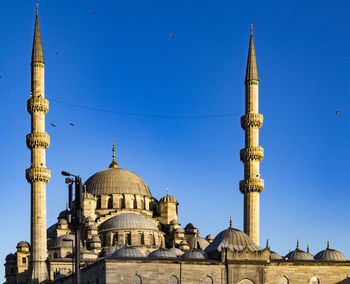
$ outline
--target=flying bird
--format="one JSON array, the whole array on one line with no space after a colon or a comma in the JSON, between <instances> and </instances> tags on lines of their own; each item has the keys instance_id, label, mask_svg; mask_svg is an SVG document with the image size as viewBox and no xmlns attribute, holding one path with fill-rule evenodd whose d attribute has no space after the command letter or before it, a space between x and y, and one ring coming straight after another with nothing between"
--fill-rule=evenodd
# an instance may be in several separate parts
<instances>
[{"instance_id":1,"label":"flying bird","mask_svg":"<svg viewBox=\"0 0 350 284\"><path fill-rule=\"evenodd\" d=\"M9 89L8 92L9 93L11 93L13 91Z\"/></svg>"},{"instance_id":2,"label":"flying bird","mask_svg":"<svg viewBox=\"0 0 350 284\"><path fill-rule=\"evenodd\" d=\"M340 111L336 111L336 114L340 114Z\"/></svg>"},{"instance_id":3,"label":"flying bird","mask_svg":"<svg viewBox=\"0 0 350 284\"><path fill-rule=\"evenodd\" d=\"M56 55L60 54L58 53L60 52L56 51Z\"/></svg>"},{"instance_id":4,"label":"flying bird","mask_svg":"<svg viewBox=\"0 0 350 284\"><path fill-rule=\"evenodd\" d=\"M56 127L56 125L52 123L50 123L52 127Z\"/></svg>"},{"instance_id":5,"label":"flying bird","mask_svg":"<svg viewBox=\"0 0 350 284\"><path fill-rule=\"evenodd\" d=\"M170 35L170 38L174 39L176 37L174 35Z\"/></svg>"},{"instance_id":6,"label":"flying bird","mask_svg":"<svg viewBox=\"0 0 350 284\"><path fill-rule=\"evenodd\" d=\"M69 123L70 126L74 126L74 124L73 123Z\"/></svg>"},{"instance_id":7,"label":"flying bird","mask_svg":"<svg viewBox=\"0 0 350 284\"><path fill-rule=\"evenodd\" d=\"M93 11L89 13L91 14L92 15L96 14L97 13Z\"/></svg>"}]
</instances>

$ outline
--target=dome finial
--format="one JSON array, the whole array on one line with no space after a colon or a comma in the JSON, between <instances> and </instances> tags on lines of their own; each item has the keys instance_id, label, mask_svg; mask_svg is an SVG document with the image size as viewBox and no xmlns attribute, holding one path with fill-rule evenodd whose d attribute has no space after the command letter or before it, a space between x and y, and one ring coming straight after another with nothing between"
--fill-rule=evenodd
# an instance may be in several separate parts
<instances>
[{"instance_id":1,"label":"dome finial","mask_svg":"<svg viewBox=\"0 0 350 284\"><path fill-rule=\"evenodd\" d=\"M327 242L327 249L330 249L330 243L328 239Z\"/></svg>"},{"instance_id":2,"label":"dome finial","mask_svg":"<svg viewBox=\"0 0 350 284\"><path fill-rule=\"evenodd\" d=\"M307 244L307 253L310 253L309 244Z\"/></svg>"},{"instance_id":3,"label":"dome finial","mask_svg":"<svg viewBox=\"0 0 350 284\"><path fill-rule=\"evenodd\" d=\"M109 168L119 168L119 166L115 160L116 155L115 154L116 150L115 147L116 143L115 142L111 143L113 144L112 153L112 157L113 159L110 165L109 164Z\"/></svg>"},{"instance_id":4,"label":"dome finial","mask_svg":"<svg viewBox=\"0 0 350 284\"><path fill-rule=\"evenodd\" d=\"M229 225L230 223L230 228L232 228L232 216L230 216L230 222Z\"/></svg>"},{"instance_id":5,"label":"dome finial","mask_svg":"<svg viewBox=\"0 0 350 284\"><path fill-rule=\"evenodd\" d=\"M169 195L168 190L168 188L166 188L167 196Z\"/></svg>"},{"instance_id":6,"label":"dome finial","mask_svg":"<svg viewBox=\"0 0 350 284\"><path fill-rule=\"evenodd\" d=\"M299 249L299 239L297 239L297 245L296 249Z\"/></svg>"},{"instance_id":7,"label":"dome finial","mask_svg":"<svg viewBox=\"0 0 350 284\"><path fill-rule=\"evenodd\" d=\"M269 248L269 239L267 237L266 242L266 248Z\"/></svg>"}]
</instances>

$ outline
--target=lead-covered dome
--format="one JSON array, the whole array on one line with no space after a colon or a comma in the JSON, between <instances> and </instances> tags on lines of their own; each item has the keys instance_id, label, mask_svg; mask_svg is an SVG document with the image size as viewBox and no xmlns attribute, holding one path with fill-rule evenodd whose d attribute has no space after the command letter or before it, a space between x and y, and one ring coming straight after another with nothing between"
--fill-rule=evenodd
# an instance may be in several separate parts
<instances>
[{"instance_id":1,"label":"lead-covered dome","mask_svg":"<svg viewBox=\"0 0 350 284\"><path fill-rule=\"evenodd\" d=\"M126 214L121 214L111 218L104 222L99 226L99 232L113 231L118 230L127 230L132 229L143 230L147 230L158 231L158 229L155 223L145 217L135 213L124 213Z\"/></svg>"},{"instance_id":2,"label":"lead-covered dome","mask_svg":"<svg viewBox=\"0 0 350 284\"><path fill-rule=\"evenodd\" d=\"M123 247L113 252L108 258L114 259L125 258L144 258L144 255L137 249L133 247Z\"/></svg>"},{"instance_id":3,"label":"lead-covered dome","mask_svg":"<svg viewBox=\"0 0 350 284\"><path fill-rule=\"evenodd\" d=\"M249 236L243 232L230 226L229 228L221 232L217 235L213 241L205 250L208 255L213 258L219 259L221 255L221 251L223 248L227 248L233 251L240 251L246 248L253 252L257 252L263 250L256 244L251 240Z\"/></svg>"},{"instance_id":4,"label":"lead-covered dome","mask_svg":"<svg viewBox=\"0 0 350 284\"><path fill-rule=\"evenodd\" d=\"M327 247L326 249L321 251L314 256L315 261L316 260L329 261L346 261L346 257L339 251L334 249L331 249L329 246L329 242L327 243Z\"/></svg>"},{"instance_id":5,"label":"lead-covered dome","mask_svg":"<svg viewBox=\"0 0 350 284\"><path fill-rule=\"evenodd\" d=\"M191 249L183 254L180 258L183 260L204 260L208 258L207 254L203 251L199 249Z\"/></svg>"},{"instance_id":6,"label":"lead-covered dome","mask_svg":"<svg viewBox=\"0 0 350 284\"><path fill-rule=\"evenodd\" d=\"M88 192L94 195L124 194L137 194L147 196L151 196L148 186L146 184L139 176L132 172L124 169L118 168L109 168L96 173L88 179L85 183L87 192Z\"/></svg>"},{"instance_id":7,"label":"lead-covered dome","mask_svg":"<svg viewBox=\"0 0 350 284\"><path fill-rule=\"evenodd\" d=\"M295 250L289 252L285 257L286 260L295 261L315 260L314 259L314 257L308 252L306 252L300 249L299 246L299 239L297 242L297 246Z\"/></svg>"},{"instance_id":8,"label":"lead-covered dome","mask_svg":"<svg viewBox=\"0 0 350 284\"><path fill-rule=\"evenodd\" d=\"M159 249L152 252L148 255L148 258L165 259L172 259L177 257L175 253L172 251L168 249L163 248L159 248Z\"/></svg>"}]
</instances>

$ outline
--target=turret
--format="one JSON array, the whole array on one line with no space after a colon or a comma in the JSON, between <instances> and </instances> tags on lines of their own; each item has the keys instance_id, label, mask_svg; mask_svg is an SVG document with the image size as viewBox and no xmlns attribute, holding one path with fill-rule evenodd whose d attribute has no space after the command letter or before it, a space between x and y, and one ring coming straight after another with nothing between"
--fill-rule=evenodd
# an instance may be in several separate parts
<instances>
[{"instance_id":1,"label":"turret","mask_svg":"<svg viewBox=\"0 0 350 284\"><path fill-rule=\"evenodd\" d=\"M31 152L31 166L26 171L26 179L31 185L31 275L32 283L41 283L48 279L48 274L46 265L47 253L46 216L46 183L48 183L51 175L50 170L46 168L46 149L49 147L50 139L49 135L45 132L45 116L48 111L49 105L48 100L44 98L44 74L45 66L38 17L38 4L37 6L31 64L31 92L29 100L27 102L27 109L31 116L31 133L27 135L26 139L27 145Z\"/></svg>"},{"instance_id":2,"label":"turret","mask_svg":"<svg viewBox=\"0 0 350 284\"><path fill-rule=\"evenodd\" d=\"M249 235L254 242L259 245L259 195L264 188L264 180L260 179L260 163L263 158L264 152L263 148L259 146L259 129L261 128L263 121L263 116L259 112L258 87L259 83L254 45L253 36L253 29L251 25L251 31L245 82L245 114L241 118L241 125L245 133L245 147L240 152L240 158L244 165L244 180L240 181L239 187L243 195L244 193L244 232Z\"/></svg>"},{"instance_id":3,"label":"turret","mask_svg":"<svg viewBox=\"0 0 350 284\"><path fill-rule=\"evenodd\" d=\"M158 218L160 222L164 227L164 229L168 230L170 229L170 225L172 221L177 223L178 219L178 203L176 199L174 197L170 196L167 188L167 193L165 197L162 197L159 201L159 212L160 216Z\"/></svg>"}]
</instances>

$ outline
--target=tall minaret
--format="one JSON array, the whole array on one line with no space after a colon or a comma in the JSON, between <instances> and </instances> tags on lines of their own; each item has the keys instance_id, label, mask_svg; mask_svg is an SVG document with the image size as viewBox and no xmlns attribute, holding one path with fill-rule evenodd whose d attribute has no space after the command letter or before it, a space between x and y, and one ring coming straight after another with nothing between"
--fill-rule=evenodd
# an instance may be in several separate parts
<instances>
[{"instance_id":1,"label":"tall minaret","mask_svg":"<svg viewBox=\"0 0 350 284\"><path fill-rule=\"evenodd\" d=\"M48 100L44 98L44 71L45 67L38 17L38 3L36 9L36 15L31 64L31 92L29 100L27 102L27 109L31 116L31 133L26 136L27 147L31 150L31 167L26 170L26 179L31 185L31 275L32 283L41 283L48 279L48 274L46 265L47 253L46 216L46 183L48 183L51 175L50 170L46 168L46 149L49 147L50 139L49 135L45 132L45 116L48 111L49 105Z\"/></svg>"},{"instance_id":2,"label":"tall minaret","mask_svg":"<svg viewBox=\"0 0 350 284\"><path fill-rule=\"evenodd\" d=\"M263 158L264 152L263 148L259 146L259 129L261 128L263 121L263 115L259 114L258 89L258 84L259 84L253 37L253 28L251 24L251 31L245 83L245 114L241 118L241 125L245 133L245 147L240 152L240 158L244 165L244 180L240 181L240 190L244 195L244 232L248 234L255 243L259 245L259 195L264 188L264 180L260 179L260 163Z\"/></svg>"}]
</instances>

